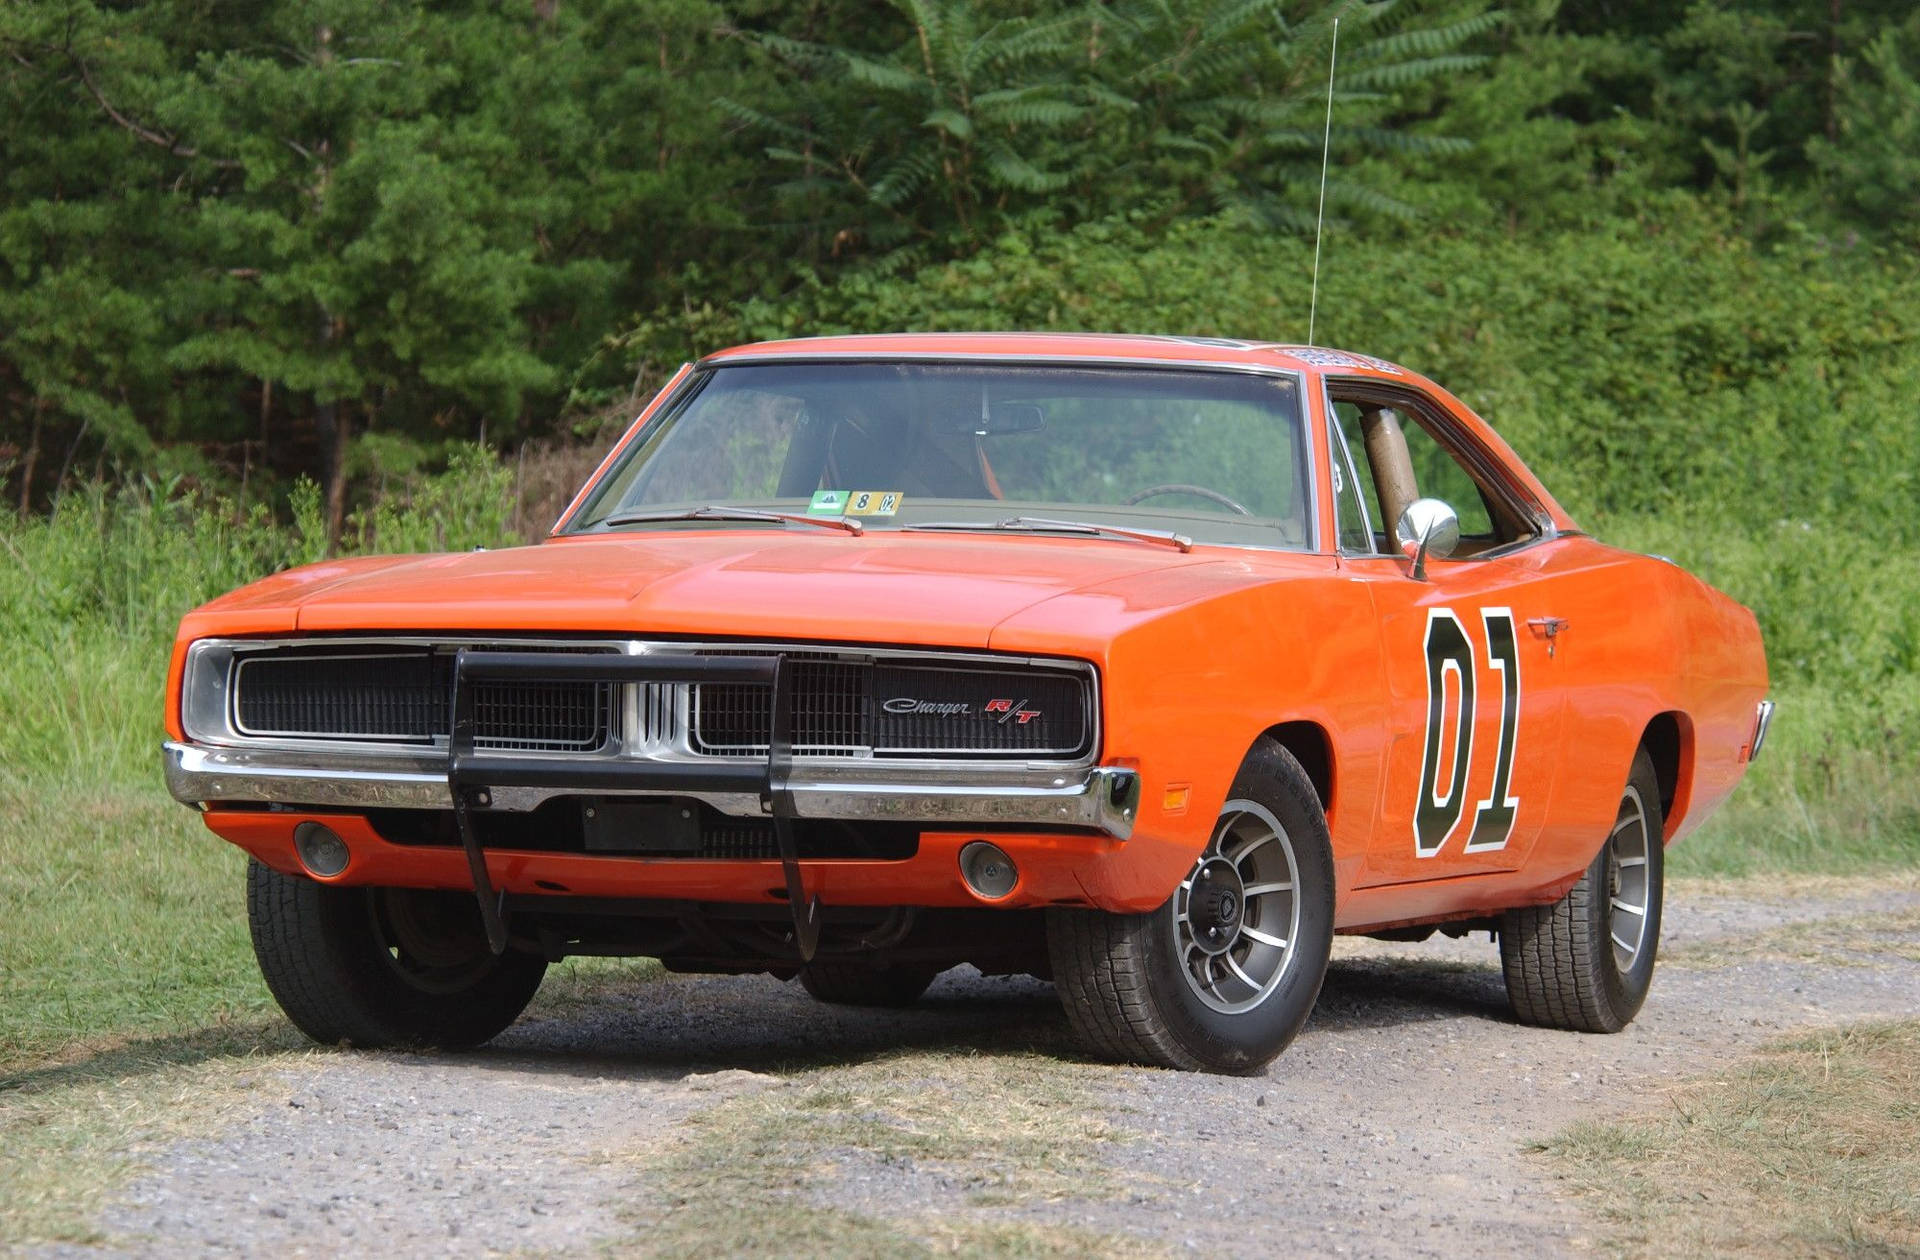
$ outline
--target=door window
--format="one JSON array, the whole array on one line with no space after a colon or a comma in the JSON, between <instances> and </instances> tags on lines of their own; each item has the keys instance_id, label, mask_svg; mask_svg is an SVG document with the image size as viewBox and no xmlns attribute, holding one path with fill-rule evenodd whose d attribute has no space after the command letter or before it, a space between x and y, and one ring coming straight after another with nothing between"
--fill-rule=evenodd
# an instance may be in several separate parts
<instances>
[{"instance_id":1,"label":"door window","mask_svg":"<svg viewBox=\"0 0 1920 1260\"><path fill-rule=\"evenodd\" d=\"M1538 532L1525 513L1508 504L1459 452L1438 421L1437 412L1418 405L1388 406L1372 399L1343 399L1335 392L1333 410L1339 440L1346 446L1360 483L1370 487L1375 546L1383 552L1398 553L1389 531L1406 503L1417 497L1435 498L1447 503L1459 515L1461 542L1454 555L1465 558L1532 537ZM1340 518L1343 550L1348 531L1345 516Z\"/></svg>"}]
</instances>

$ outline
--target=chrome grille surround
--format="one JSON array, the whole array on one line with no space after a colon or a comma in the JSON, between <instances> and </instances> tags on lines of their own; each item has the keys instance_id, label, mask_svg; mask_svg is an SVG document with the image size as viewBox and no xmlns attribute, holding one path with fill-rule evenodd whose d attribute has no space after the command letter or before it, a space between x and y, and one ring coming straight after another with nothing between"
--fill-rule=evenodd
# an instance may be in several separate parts
<instances>
[{"instance_id":1,"label":"chrome grille surround","mask_svg":"<svg viewBox=\"0 0 1920 1260\"><path fill-rule=\"evenodd\" d=\"M183 689L183 723L189 740L208 746L346 752L444 754L447 744L444 719L432 734L278 729L240 720L260 707L242 700L248 672L263 661L309 655L358 659L420 653L448 660L457 647L629 653L782 654L796 666L796 695L815 695L821 703L796 713L794 759L819 765L1042 770L1090 767L1100 746L1097 673L1087 662L960 651L860 648L810 644L390 635L251 640L204 640L191 646ZM702 695L699 685L598 683L596 740L526 738L508 726L481 720L477 746L498 753L629 758L669 761L765 760L764 711L748 696ZM1036 740L1028 747L876 746L871 716L858 731L854 710L876 715L884 698L874 693L875 679L883 670L891 678L923 672L939 679L974 674L1044 681L1053 696L1076 695L1081 737L1070 747ZM490 710L498 715L536 702L526 695L500 697ZM476 696L476 718L489 711L486 697Z\"/></svg>"}]
</instances>

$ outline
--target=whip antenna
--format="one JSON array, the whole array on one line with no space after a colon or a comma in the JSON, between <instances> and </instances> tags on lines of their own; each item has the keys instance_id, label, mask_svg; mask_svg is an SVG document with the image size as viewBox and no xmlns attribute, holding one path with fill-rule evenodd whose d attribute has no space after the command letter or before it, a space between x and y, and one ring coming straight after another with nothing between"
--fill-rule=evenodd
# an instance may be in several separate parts
<instances>
[{"instance_id":1,"label":"whip antenna","mask_svg":"<svg viewBox=\"0 0 1920 1260\"><path fill-rule=\"evenodd\" d=\"M1337 61L1338 19L1334 18L1332 32L1332 48L1330 53L1325 130L1323 137L1323 162L1319 194L1319 206L1316 223L1315 249L1313 265L1308 345L1313 346L1317 308L1317 284L1324 224L1324 213L1331 121L1334 97L1334 74Z\"/></svg>"}]
</instances>

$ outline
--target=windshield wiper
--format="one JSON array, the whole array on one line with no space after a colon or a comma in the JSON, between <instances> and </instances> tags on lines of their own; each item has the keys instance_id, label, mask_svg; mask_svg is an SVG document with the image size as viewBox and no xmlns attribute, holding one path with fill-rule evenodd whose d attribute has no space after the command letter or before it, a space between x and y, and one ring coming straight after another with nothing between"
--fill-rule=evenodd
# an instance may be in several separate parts
<instances>
[{"instance_id":1,"label":"windshield wiper","mask_svg":"<svg viewBox=\"0 0 1920 1260\"><path fill-rule=\"evenodd\" d=\"M1114 537L1137 541L1171 545L1184 553L1192 551L1193 541L1190 537L1169 531L1136 529L1085 522L1058 520L1026 516L1015 516L992 522L968 522L956 521L912 523L900 528L910 531L1017 531L1067 533Z\"/></svg>"},{"instance_id":2,"label":"windshield wiper","mask_svg":"<svg viewBox=\"0 0 1920 1260\"><path fill-rule=\"evenodd\" d=\"M602 528L636 524L681 521L748 521L811 525L861 535L865 527L856 519L833 516L817 516L722 505L709 505L695 508L645 510L616 513L598 522Z\"/></svg>"}]
</instances>

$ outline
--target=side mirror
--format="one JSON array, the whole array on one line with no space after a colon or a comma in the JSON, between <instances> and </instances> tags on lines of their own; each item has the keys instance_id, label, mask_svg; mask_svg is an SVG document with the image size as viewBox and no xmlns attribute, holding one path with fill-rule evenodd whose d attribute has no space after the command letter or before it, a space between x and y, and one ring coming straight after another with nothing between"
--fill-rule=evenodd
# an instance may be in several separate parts
<instances>
[{"instance_id":1,"label":"side mirror","mask_svg":"<svg viewBox=\"0 0 1920 1260\"><path fill-rule=\"evenodd\" d=\"M1453 554L1460 541L1459 521L1456 512L1445 501L1423 497L1411 503L1404 509L1395 526L1398 543L1403 553L1413 561L1411 575L1415 580L1426 581L1426 561L1429 555L1445 558Z\"/></svg>"}]
</instances>

